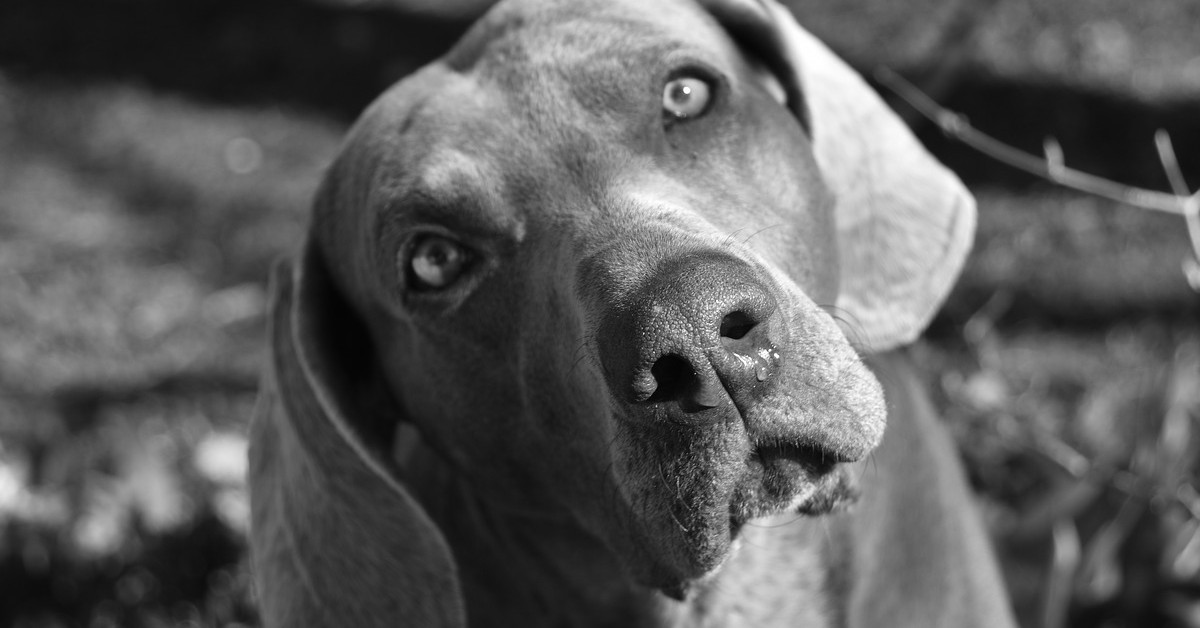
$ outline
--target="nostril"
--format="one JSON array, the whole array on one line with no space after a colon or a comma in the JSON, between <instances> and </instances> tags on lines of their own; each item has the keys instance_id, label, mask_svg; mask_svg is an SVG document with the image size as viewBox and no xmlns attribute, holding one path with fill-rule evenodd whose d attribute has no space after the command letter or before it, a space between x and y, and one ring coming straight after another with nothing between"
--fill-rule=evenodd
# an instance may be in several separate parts
<instances>
[{"instance_id":1,"label":"nostril","mask_svg":"<svg viewBox=\"0 0 1200 628\"><path fill-rule=\"evenodd\" d=\"M657 386L655 390L646 401L650 402L677 400L685 395L695 378L694 368L688 360L676 354L668 354L660 357L651 368L651 374L655 381Z\"/></svg>"},{"instance_id":2,"label":"nostril","mask_svg":"<svg viewBox=\"0 0 1200 628\"><path fill-rule=\"evenodd\" d=\"M693 363L678 354L665 354L658 359L651 368L650 373L657 387L645 401L646 403L669 402L677 402L684 413L692 414L720 406L723 402L723 390L713 374L698 372Z\"/></svg>"},{"instance_id":3,"label":"nostril","mask_svg":"<svg viewBox=\"0 0 1200 628\"><path fill-rule=\"evenodd\" d=\"M731 312L723 317L720 327L720 337L733 340L738 340L744 337L756 326L757 322L748 314L740 310Z\"/></svg>"}]
</instances>

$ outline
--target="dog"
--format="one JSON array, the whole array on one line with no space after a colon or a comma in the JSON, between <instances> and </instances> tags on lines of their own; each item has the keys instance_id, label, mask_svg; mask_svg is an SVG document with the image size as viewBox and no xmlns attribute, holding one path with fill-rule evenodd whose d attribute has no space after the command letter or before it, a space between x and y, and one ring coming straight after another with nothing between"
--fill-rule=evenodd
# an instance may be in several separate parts
<instances>
[{"instance_id":1,"label":"dog","mask_svg":"<svg viewBox=\"0 0 1200 628\"><path fill-rule=\"evenodd\" d=\"M971 246L975 203L960 182L928 154L863 81L772 0L507 0L485 14L443 58L397 83L362 114L319 188L305 249L273 275L269 362L251 432L251 549L258 601L265 626L1014 626L999 571L951 443L937 421L903 348L920 334L950 289Z\"/></svg>"}]
</instances>

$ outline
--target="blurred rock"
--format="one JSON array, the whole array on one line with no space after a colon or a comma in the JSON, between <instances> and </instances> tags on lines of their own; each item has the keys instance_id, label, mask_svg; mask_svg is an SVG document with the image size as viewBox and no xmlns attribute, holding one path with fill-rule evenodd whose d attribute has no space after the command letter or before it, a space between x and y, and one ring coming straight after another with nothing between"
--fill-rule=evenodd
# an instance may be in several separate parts
<instances>
[{"instance_id":1,"label":"blurred rock","mask_svg":"<svg viewBox=\"0 0 1200 628\"><path fill-rule=\"evenodd\" d=\"M248 445L245 436L240 433L214 432L197 444L192 456L194 465L201 476L218 485L240 486L244 484L248 463L247 455Z\"/></svg>"}]
</instances>

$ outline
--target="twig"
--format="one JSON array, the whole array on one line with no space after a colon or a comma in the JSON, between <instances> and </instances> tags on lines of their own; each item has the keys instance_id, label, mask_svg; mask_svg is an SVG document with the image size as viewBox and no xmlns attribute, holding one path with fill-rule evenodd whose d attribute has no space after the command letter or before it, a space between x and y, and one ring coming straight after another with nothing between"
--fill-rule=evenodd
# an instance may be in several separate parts
<instances>
[{"instance_id":1,"label":"twig","mask_svg":"<svg viewBox=\"0 0 1200 628\"><path fill-rule=\"evenodd\" d=\"M1138 521L1146 510L1148 502L1134 497L1126 497L1115 517L1106 521L1090 539L1083 551L1081 565L1076 577L1076 599L1086 604L1095 604L1110 601L1119 593L1124 578L1119 566L1119 553L1132 533Z\"/></svg>"},{"instance_id":2,"label":"twig","mask_svg":"<svg viewBox=\"0 0 1200 628\"><path fill-rule=\"evenodd\" d=\"M946 134L1006 164L1065 186L1135 206L1177 215L1182 214L1181 199L1175 195L1123 185L1057 164L1051 165L1047 160L1012 147L973 128L964 116L940 106L913 85L888 68L879 68L874 75L876 79L933 122Z\"/></svg>"},{"instance_id":3,"label":"twig","mask_svg":"<svg viewBox=\"0 0 1200 628\"><path fill-rule=\"evenodd\" d=\"M1075 523L1070 519L1064 518L1055 522L1052 535L1053 551L1047 586L1042 609L1041 628L1061 628L1067 625L1066 621L1072 594L1072 584L1080 567L1082 544Z\"/></svg>"},{"instance_id":4,"label":"twig","mask_svg":"<svg viewBox=\"0 0 1200 628\"><path fill-rule=\"evenodd\" d=\"M875 71L875 78L925 117L936 124L944 133L1001 162L1068 188L1106 198L1134 207L1182 216L1186 221L1193 256L1184 260L1183 270L1192 289L1200 292L1200 190L1193 194L1188 190L1171 145L1169 134L1162 130L1157 131L1155 138L1161 161L1174 190L1172 194L1125 185L1066 167L1060 145L1051 138L1046 140L1042 158L1010 146L972 127L965 116L944 108L915 86L890 69L882 66Z\"/></svg>"},{"instance_id":5,"label":"twig","mask_svg":"<svg viewBox=\"0 0 1200 628\"><path fill-rule=\"evenodd\" d=\"M941 24L936 30L937 34L918 50L916 57L934 61L928 71L921 74L920 83L926 92L937 97L946 93L959 81L968 69L978 47L979 33L986 24L993 9L1002 0L957 0L948 4L940 17ZM920 120L919 115L906 112L900 115L910 127Z\"/></svg>"},{"instance_id":6,"label":"twig","mask_svg":"<svg viewBox=\"0 0 1200 628\"><path fill-rule=\"evenodd\" d=\"M1200 292L1200 192L1190 193L1181 169L1177 161L1170 135L1160 128L1155 135L1155 141L1160 160L1176 195L1183 200L1182 211L1188 230L1194 257L1184 260L1183 271L1193 289Z\"/></svg>"},{"instance_id":7,"label":"twig","mask_svg":"<svg viewBox=\"0 0 1200 628\"><path fill-rule=\"evenodd\" d=\"M1168 177L1172 189L1177 196L1182 197L1191 196L1177 161L1170 135L1160 128L1155 134L1155 143L1161 162Z\"/></svg>"},{"instance_id":8,"label":"twig","mask_svg":"<svg viewBox=\"0 0 1200 628\"><path fill-rule=\"evenodd\" d=\"M963 327L963 337L975 353L982 369L1000 372L1000 359L995 341L989 342L996 320L1009 310L1013 302L1013 295L1011 291L1002 289L995 292L982 307L972 314Z\"/></svg>"}]
</instances>

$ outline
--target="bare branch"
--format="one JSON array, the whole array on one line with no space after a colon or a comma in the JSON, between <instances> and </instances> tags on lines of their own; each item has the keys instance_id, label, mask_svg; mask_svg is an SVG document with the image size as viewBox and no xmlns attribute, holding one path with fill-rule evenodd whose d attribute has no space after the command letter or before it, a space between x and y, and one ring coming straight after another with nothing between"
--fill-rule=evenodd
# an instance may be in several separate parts
<instances>
[{"instance_id":1,"label":"bare branch","mask_svg":"<svg viewBox=\"0 0 1200 628\"><path fill-rule=\"evenodd\" d=\"M1046 137L1043 143L1043 146L1047 164L1048 171L1051 175L1056 177L1060 176L1066 168L1064 154L1061 145L1054 137Z\"/></svg>"},{"instance_id":2,"label":"bare branch","mask_svg":"<svg viewBox=\"0 0 1200 628\"><path fill-rule=\"evenodd\" d=\"M1183 271L1193 289L1200 292L1200 266L1197 262L1200 258L1200 191L1192 194L1187 186L1185 178L1178 163L1170 136L1165 130L1159 129L1155 135L1155 141L1161 163L1175 193L1182 201L1182 212L1188 228L1189 235L1193 248L1194 257L1183 260Z\"/></svg>"},{"instance_id":3,"label":"bare branch","mask_svg":"<svg viewBox=\"0 0 1200 628\"><path fill-rule=\"evenodd\" d=\"M957 83L970 68L970 62L976 55L980 33L989 20L994 8L1003 0L955 0L945 3L936 16L930 18L937 24L935 37L930 37L914 56L932 62L927 71L922 73L920 80L925 92L937 96L944 94ZM900 115L910 126L920 121L919 114L905 112Z\"/></svg>"},{"instance_id":4,"label":"bare branch","mask_svg":"<svg viewBox=\"0 0 1200 628\"><path fill-rule=\"evenodd\" d=\"M910 83L888 68L878 68L875 78L940 128L948 135L1001 162L1064 186L1141 208L1179 215L1184 211L1180 197L1171 194L1124 185L1063 166L1053 166L1044 159L1012 147L973 128L964 116L942 107Z\"/></svg>"},{"instance_id":5,"label":"bare branch","mask_svg":"<svg viewBox=\"0 0 1200 628\"><path fill-rule=\"evenodd\" d=\"M1155 134L1155 143L1159 157L1174 192L1178 197L1186 197L1191 195L1176 157L1170 135L1164 129L1158 129Z\"/></svg>"},{"instance_id":6,"label":"bare branch","mask_svg":"<svg viewBox=\"0 0 1200 628\"><path fill-rule=\"evenodd\" d=\"M1066 167L1061 145L1052 138L1047 138L1043 144L1044 159L1017 149L973 128L964 116L941 106L918 88L887 67L879 67L874 77L937 126L947 135L1001 162L1068 188L1102 197L1135 207L1183 216L1186 223L1193 255L1183 259L1182 270L1191 288L1200 293L1200 191L1190 192L1175 155L1169 134L1160 129L1155 135L1155 144L1173 190L1172 194L1125 185Z\"/></svg>"},{"instance_id":7,"label":"bare branch","mask_svg":"<svg viewBox=\"0 0 1200 628\"><path fill-rule=\"evenodd\" d=\"M1041 628L1061 628L1067 625L1067 617L1072 596L1072 585L1080 567L1082 550L1082 543L1074 521L1066 517L1055 522L1052 530L1053 552L1043 602L1041 621Z\"/></svg>"}]
</instances>

